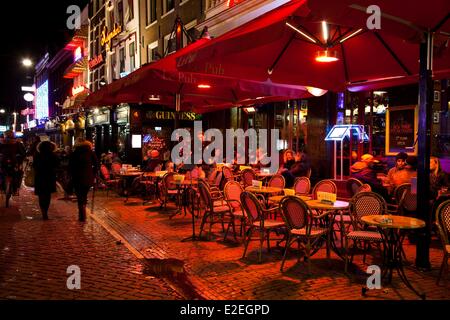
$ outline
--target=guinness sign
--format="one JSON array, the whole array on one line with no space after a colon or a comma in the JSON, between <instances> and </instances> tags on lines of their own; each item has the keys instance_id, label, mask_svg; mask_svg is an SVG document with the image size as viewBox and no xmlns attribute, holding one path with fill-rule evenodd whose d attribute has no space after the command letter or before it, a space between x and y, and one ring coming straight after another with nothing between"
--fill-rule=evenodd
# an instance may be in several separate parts
<instances>
[{"instance_id":1,"label":"guinness sign","mask_svg":"<svg viewBox=\"0 0 450 320\"><path fill-rule=\"evenodd\" d=\"M175 118L175 112L171 111L147 111L145 114L145 119L150 120L174 120ZM198 119L199 117L200 116L193 112L180 112L179 115L179 120L194 121Z\"/></svg>"}]
</instances>

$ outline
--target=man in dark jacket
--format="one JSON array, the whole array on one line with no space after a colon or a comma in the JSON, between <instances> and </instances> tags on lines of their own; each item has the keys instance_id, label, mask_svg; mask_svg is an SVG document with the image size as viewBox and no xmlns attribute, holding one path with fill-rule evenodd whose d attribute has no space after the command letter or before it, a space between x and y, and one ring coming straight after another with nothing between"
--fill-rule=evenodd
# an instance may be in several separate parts
<instances>
[{"instance_id":1,"label":"man in dark jacket","mask_svg":"<svg viewBox=\"0 0 450 320\"><path fill-rule=\"evenodd\" d=\"M33 166L35 170L35 178L34 183L35 193L39 198L39 203L42 215L44 220L48 220L48 212L51 200L51 194L56 192L56 172L59 164L59 160L55 153L56 145L49 141L42 141L37 147L33 159Z\"/></svg>"},{"instance_id":2,"label":"man in dark jacket","mask_svg":"<svg viewBox=\"0 0 450 320\"><path fill-rule=\"evenodd\" d=\"M72 178L72 183L78 200L79 218L80 221L85 221L86 215L87 195L90 189L94 184L98 168L97 159L95 154L93 151L92 143L84 139L77 139L73 153L70 155L69 164L69 171Z\"/></svg>"}]
</instances>

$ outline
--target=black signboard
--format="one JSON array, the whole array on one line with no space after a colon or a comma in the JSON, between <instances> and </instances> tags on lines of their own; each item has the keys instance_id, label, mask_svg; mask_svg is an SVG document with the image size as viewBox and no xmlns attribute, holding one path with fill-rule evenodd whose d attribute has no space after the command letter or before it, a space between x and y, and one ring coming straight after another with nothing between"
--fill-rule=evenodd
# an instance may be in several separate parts
<instances>
[{"instance_id":1,"label":"black signboard","mask_svg":"<svg viewBox=\"0 0 450 320\"><path fill-rule=\"evenodd\" d=\"M405 152L411 155L417 155L417 144L415 143L417 135L418 125L418 119L417 106L404 106L402 107L392 107L388 109L386 116L386 155L390 156L395 155L400 152Z\"/></svg>"}]
</instances>

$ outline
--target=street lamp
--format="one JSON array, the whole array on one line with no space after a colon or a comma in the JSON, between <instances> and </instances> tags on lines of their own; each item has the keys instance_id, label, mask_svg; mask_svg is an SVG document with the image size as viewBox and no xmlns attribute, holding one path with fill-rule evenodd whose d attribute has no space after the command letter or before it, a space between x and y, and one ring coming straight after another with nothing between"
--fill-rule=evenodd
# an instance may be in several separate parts
<instances>
[{"instance_id":1,"label":"street lamp","mask_svg":"<svg viewBox=\"0 0 450 320\"><path fill-rule=\"evenodd\" d=\"M33 63L29 58L26 58L22 60L22 64L26 67L30 67L34 64Z\"/></svg>"},{"instance_id":2,"label":"street lamp","mask_svg":"<svg viewBox=\"0 0 450 320\"><path fill-rule=\"evenodd\" d=\"M0 109L0 114L4 114L6 112L5 109Z\"/></svg>"}]
</instances>

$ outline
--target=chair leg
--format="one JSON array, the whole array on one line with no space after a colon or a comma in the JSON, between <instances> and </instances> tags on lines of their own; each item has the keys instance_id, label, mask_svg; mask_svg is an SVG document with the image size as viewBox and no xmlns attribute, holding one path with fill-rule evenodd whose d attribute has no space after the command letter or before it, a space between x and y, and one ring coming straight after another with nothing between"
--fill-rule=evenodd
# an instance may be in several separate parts
<instances>
[{"instance_id":1,"label":"chair leg","mask_svg":"<svg viewBox=\"0 0 450 320\"><path fill-rule=\"evenodd\" d=\"M247 231L246 240L243 241L245 241L244 252L242 258L245 258L249 243L250 242L253 231L253 229L251 226Z\"/></svg>"},{"instance_id":2,"label":"chair leg","mask_svg":"<svg viewBox=\"0 0 450 320\"><path fill-rule=\"evenodd\" d=\"M270 230L267 230L267 248L269 253L271 252L270 245Z\"/></svg>"},{"instance_id":3,"label":"chair leg","mask_svg":"<svg viewBox=\"0 0 450 320\"><path fill-rule=\"evenodd\" d=\"M345 237L345 268L344 270L346 274L348 270L348 265L349 261L348 256L348 239L349 238Z\"/></svg>"},{"instance_id":4,"label":"chair leg","mask_svg":"<svg viewBox=\"0 0 450 320\"><path fill-rule=\"evenodd\" d=\"M308 268L308 274L312 273L311 272L311 268L310 253L311 245L309 237L305 248L305 256L307 260Z\"/></svg>"},{"instance_id":5,"label":"chair leg","mask_svg":"<svg viewBox=\"0 0 450 320\"><path fill-rule=\"evenodd\" d=\"M366 256L368 248L367 243L366 241L363 241L363 262L365 265L366 261Z\"/></svg>"},{"instance_id":6,"label":"chair leg","mask_svg":"<svg viewBox=\"0 0 450 320\"><path fill-rule=\"evenodd\" d=\"M283 270L285 262L289 248L291 239L291 235L289 233L287 240L286 238L286 243L284 252L280 269L281 272L283 272Z\"/></svg>"},{"instance_id":7,"label":"chair leg","mask_svg":"<svg viewBox=\"0 0 450 320\"><path fill-rule=\"evenodd\" d=\"M444 255L440 270L436 284L437 285L439 285L441 279L445 269L446 272L448 268L448 256L445 252Z\"/></svg>"},{"instance_id":8,"label":"chair leg","mask_svg":"<svg viewBox=\"0 0 450 320\"><path fill-rule=\"evenodd\" d=\"M264 234L264 230L261 230L260 233L260 238L259 255L258 262L261 263L262 261L262 249L264 242L265 239Z\"/></svg>"},{"instance_id":9,"label":"chair leg","mask_svg":"<svg viewBox=\"0 0 450 320\"><path fill-rule=\"evenodd\" d=\"M204 225L206 222L206 220L208 216L206 212L205 212L204 216L203 216L200 228L199 236L201 239L201 235L203 231Z\"/></svg>"}]
</instances>

